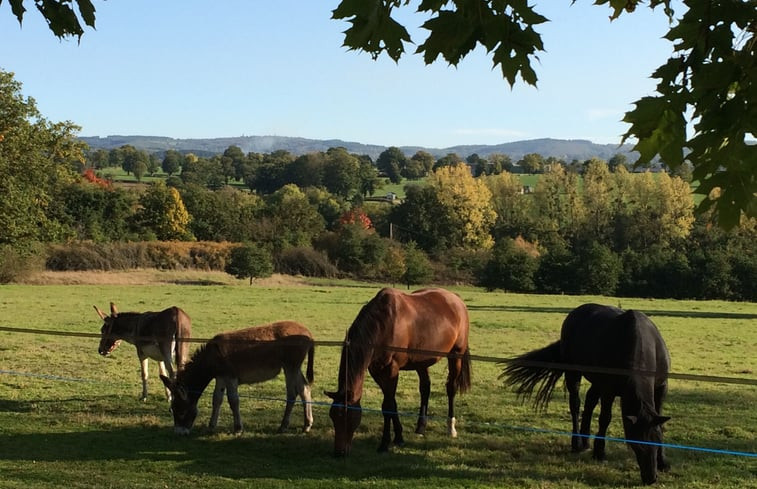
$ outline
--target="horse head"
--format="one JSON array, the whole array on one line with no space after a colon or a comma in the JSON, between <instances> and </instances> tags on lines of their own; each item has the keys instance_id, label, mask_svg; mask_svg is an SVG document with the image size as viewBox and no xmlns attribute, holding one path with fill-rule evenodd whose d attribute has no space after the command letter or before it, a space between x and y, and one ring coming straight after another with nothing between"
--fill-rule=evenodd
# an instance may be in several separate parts
<instances>
[{"instance_id":1,"label":"horse head","mask_svg":"<svg viewBox=\"0 0 757 489\"><path fill-rule=\"evenodd\" d=\"M630 440L629 444L635 455L639 466L642 480L646 484L652 484L656 482L658 468L665 471L666 467L658 466L658 453L661 449L663 424L671 417L662 416L651 410L642 408L638 416L624 416L623 420L626 438Z\"/></svg>"},{"instance_id":2,"label":"horse head","mask_svg":"<svg viewBox=\"0 0 757 489\"><path fill-rule=\"evenodd\" d=\"M98 348L99 355L106 356L116 349L122 340L113 334L113 328L115 320L118 314L114 304L111 302L111 315L110 317L104 314L97 306L93 306L95 309L98 315L103 321L103 325L101 328L101 339Z\"/></svg>"},{"instance_id":3,"label":"horse head","mask_svg":"<svg viewBox=\"0 0 757 489\"><path fill-rule=\"evenodd\" d=\"M159 375L162 381L171 394L171 410L174 420L174 432L179 435L188 435L198 414L197 406L197 402L190 400L186 387L181 383L171 379L163 375Z\"/></svg>"},{"instance_id":4,"label":"horse head","mask_svg":"<svg viewBox=\"0 0 757 489\"><path fill-rule=\"evenodd\" d=\"M355 431L361 423L362 411L359 398L355 401L349 401L349 394L342 392L323 392L333 400L329 414L334 426L335 433L334 452L335 456L346 456L350 450Z\"/></svg>"}]
</instances>

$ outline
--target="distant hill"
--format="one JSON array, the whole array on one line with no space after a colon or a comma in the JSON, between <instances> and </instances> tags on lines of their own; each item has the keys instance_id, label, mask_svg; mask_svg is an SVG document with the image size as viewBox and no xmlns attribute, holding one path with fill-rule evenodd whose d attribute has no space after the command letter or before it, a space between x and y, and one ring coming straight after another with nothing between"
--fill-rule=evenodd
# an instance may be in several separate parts
<instances>
[{"instance_id":1,"label":"distant hill","mask_svg":"<svg viewBox=\"0 0 757 489\"><path fill-rule=\"evenodd\" d=\"M248 136L200 139L179 139L155 136L125 136L115 135L104 137L79 137L93 149L112 149L128 144L145 151L161 153L169 149L177 150L184 153L191 152L201 156L209 156L221 153L231 145L239 146L243 152L269 153L278 150L285 150L296 155L327 150L333 147L344 147L351 153L370 155L374 160L388 147L383 146L344 141L338 139L320 140L281 136ZM619 153L625 154L632 162L638 156L631 151L631 145L597 144L587 140L567 140L545 138L519 141L495 145L462 145L443 148L429 148L417 146L405 146L399 147L408 157L420 150L426 151L438 158L449 153L455 153L464 158L474 153L484 157L493 153L508 154L515 162L527 153L538 153L546 157L552 156L569 161L576 159L583 160L593 157L608 159Z\"/></svg>"}]
</instances>

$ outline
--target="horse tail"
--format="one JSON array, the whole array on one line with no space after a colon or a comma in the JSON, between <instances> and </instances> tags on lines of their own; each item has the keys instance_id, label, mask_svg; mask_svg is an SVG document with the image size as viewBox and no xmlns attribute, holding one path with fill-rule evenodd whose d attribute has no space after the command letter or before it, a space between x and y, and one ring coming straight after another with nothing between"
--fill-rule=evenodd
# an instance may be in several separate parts
<instances>
[{"instance_id":1,"label":"horse tail","mask_svg":"<svg viewBox=\"0 0 757 489\"><path fill-rule=\"evenodd\" d=\"M314 362L314 343L311 343L310 347L308 351L308 357L306 371L306 379L310 385L314 380L314 370L313 366Z\"/></svg>"},{"instance_id":2,"label":"horse tail","mask_svg":"<svg viewBox=\"0 0 757 489\"><path fill-rule=\"evenodd\" d=\"M466 348L466 350L462 357L461 367L460 372L456 380L456 387L458 392L463 393L467 392L471 386L471 359L470 350Z\"/></svg>"},{"instance_id":3,"label":"horse tail","mask_svg":"<svg viewBox=\"0 0 757 489\"><path fill-rule=\"evenodd\" d=\"M558 380L563 374L565 370L553 365L561 361L560 342L558 341L543 348L526 353L513 359L504 361L506 365L499 377L504 380L505 385L513 387L518 397L523 400L528 399L536 391L534 403L537 410L546 409Z\"/></svg>"}]
</instances>

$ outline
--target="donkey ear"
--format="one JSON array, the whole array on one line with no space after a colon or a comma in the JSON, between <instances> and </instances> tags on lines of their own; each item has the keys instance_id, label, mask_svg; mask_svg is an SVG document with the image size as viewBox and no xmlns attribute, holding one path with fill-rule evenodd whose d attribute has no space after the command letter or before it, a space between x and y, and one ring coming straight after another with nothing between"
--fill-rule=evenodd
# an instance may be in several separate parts
<instances>
[{"instance_id":1,"label":"donkey ear","mask_svg":"<svg viewBox=\"0 0 757 489\"><path fill-rule=\"evenodd\" d=\"M94 308L101 319L104 320L106 319L106 315L95 305Z\"/></svg>"},{"instance_id":2,"label":"donkey ear","mask_svg":"<svg viewBox=\"0 0 757 489\"><path fill-rule=\"evenodd\" d=\"M168 377L162 374L160 374L160 378L166 388L173 392L175 389L175 381L174 381Z\"/></svg>"},{"instance_id":3,"label":"donkey ear","mask_svg":"<svg viewBox=\"0 0 757 489\"><path fill-rule=\"evenodd\" d=\"M112 301L110 304L111 316L116 317L118 313L118 312L114 303Z\"/></svg>"},{"instance_id":4,"label":"donkey ear","mask_svg":"<svg viewBox=\"0 0 757 489\"><path fill-rule=\"evenodd\" d=\"M670 420L672 418L668 416L663 416L657 415L653 417L652 421L652 425L654 426L661 425Z\"/></svg>"}]
</instances>

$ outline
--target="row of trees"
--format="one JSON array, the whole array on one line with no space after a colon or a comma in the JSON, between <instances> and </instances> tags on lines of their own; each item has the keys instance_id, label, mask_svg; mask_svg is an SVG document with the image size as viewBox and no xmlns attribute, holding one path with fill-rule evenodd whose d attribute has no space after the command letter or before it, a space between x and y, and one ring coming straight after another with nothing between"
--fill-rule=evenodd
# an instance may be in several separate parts
<instances>
[{"instance_id":1,"label":"row of trees","mask_svg":"<svg viewBox=\"0 0 757 489\"><path fill-rule=\"evenodd\" d=\"M17 264L35 252L35 243L56 243L89 240L102 243L147 240L232 241L263 250L280 269L296 273L338 273L385 281L423 282L433 272L435 279L475 283L504 290L742 299L755 299L757 261L752 250L756 235L754 220L744 219L742 225L729 232L710 228L694 218L692 197L687 182L667 174L630 174L621 164L611 173L609 163L596 159L586 162L582 176L560 164L549 165L532 194L525 194L518 176L508 172L474 177L470 165L462 162L432 165L424 182L407 185L405 199L396 205L361 200L361 167L369 161L340 148L296 157L280 152L260 156L259 161L245 176L255 191L242 190L219 182L210 185L197 168L201 162L227 160L234 169L234 152L244 163L258 158L233 149L213 158L181 158L182 170L162 182L139 188L114 186L88 170L82 178L80 170L95 164L75 138L75 125L49 123L37 112L32 99L24 98L11 74L0 72L0 92L5 110L0 118L0 189L5 197L0 202L0 265ZM377 168L372 166L373 179L380 182Z\"/></svg>"}]
</instances>

